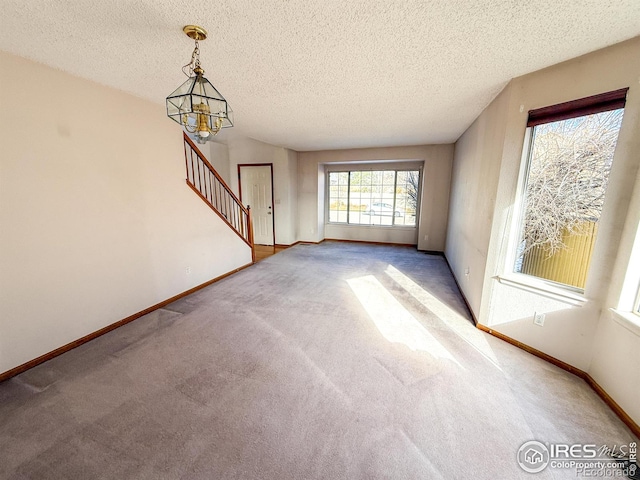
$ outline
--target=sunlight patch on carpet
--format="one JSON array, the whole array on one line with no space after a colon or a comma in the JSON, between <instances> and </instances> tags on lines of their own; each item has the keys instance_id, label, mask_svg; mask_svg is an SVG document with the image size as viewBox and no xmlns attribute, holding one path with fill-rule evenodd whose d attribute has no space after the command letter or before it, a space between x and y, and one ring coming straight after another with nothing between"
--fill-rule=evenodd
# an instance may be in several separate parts
<instances>
[{"instance_id":1,"label":"sunlight patch on carpet","mask_svg":"<svg viewBox=\"0 0 640 480\"><path fill-rule=\"evenodd\" d=\"M450 360L461 366L443 345L421 324L402 305L373 275L366 276L347 280L347 282L384 338L393 343L400 343L405 345L413 351L424 351L436 358Z\"/></svg>"},{"instance_id":2,"label":"sunlight patch on carpet","mask_svg":"<svg viewBox=\"0 0 640 480\"><path fill-rule=\"evenodd\" d=\"M387 275L403 288L425 307L434 314L448 326L452 331L476 350L499 369L501 370L496 356L485 338L483 333L471 325L470 321L442 302L397 269L391 265L388 265L385 271Z\"/></svg>"}]
</instances>

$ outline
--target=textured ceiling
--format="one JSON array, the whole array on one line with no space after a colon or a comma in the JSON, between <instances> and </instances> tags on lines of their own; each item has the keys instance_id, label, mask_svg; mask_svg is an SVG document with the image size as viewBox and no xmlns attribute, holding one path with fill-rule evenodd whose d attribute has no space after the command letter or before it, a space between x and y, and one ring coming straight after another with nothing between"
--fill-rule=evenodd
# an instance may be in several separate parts
<instances>
[{"instance_id":1,"label":"textured ceiling","mask_svg":"<svg viewBox=\"0 0 640 480\"><path fill-rule=\"evenodd\" d=\"M201 60L208 77L234 108L236 126L225 135L244 135L300 151L327 149L454 142L511 78L572 58L640 34L640 0L418 0L216 0L104 0L0 0L0 50L16 54L159 103L185 79L180 69L189 60L194 43L181 32L184 24L199 24L209 30L209 39L201 43Z\"/></svg>"}]
</instances>

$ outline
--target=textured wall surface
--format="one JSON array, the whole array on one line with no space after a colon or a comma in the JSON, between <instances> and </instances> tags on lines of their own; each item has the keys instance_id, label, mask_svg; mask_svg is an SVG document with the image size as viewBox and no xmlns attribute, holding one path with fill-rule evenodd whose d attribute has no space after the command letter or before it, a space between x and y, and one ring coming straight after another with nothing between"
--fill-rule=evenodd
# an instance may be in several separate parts
<instances>
[{"instance_id":1,"label":"textured wall surface","mask_svg":"<svg viewBox=\"0 0 640 480\"><path fill-rule=\"evenodd\" d=\"M185 184L184 154L181 129L167 119L162 108L149 102L16 57L0 53L0 143L2 147L0 163L0 373L10 369L245 264L251 261L250 249ZM37 133L32 130L36 118Z\"/></svg>"},{"instance_id":2,"label":"textured wall surface","mask_svg":"<svg viewBox=\"0 0 640 480\"><path fill-rule=\"evenodd\" d=\"M446 248L445 253L452 269L476 317L479 316L488 250L492 226L506 124L506 114L510 98L511 87L507 86L501 93L455 144Z\"/></svg>"},{"instance_id":3,"label":"textured wall surface","mask_svg":"<svg viewBox=\"0 0 640 480\"><path fill-rule=\"evenodd\" d=\"M289 245L297 241L297 153L284 148L271 145L248 138L235 138L229 141L230 187L239 196L238 165L245 164L257 164L264 163L273 165L273 191L274 203L273 207L275 239L275 244Z\"/></svg>"},{"instance_id":4,"label":"textured wall surface","mask_svg":"<svg viewBox=\"0 0 640 480\"><path fill-rule=\"evenodd\" d=\"M637 235L640 204L637 200L640 189L638 152L640 147L640 65L637 61L640 51L640 39L635 39L513 80L503 95L499 96L456 144L447 254L460 284L480 322L524 343L586 371L639 423L640 415L636 394L640 387L640 328L626 328L613 319L608 309L621 307L620 298L625 281L638 282L637 268L630 263L632 246ZM629 87L624 117L613 162L608 190L582 304L550 297L546 291L536 293L498 282L497 276L510 276L513 267L509 255L513 238L512 229L528 110L618 89ZM534 312L547 314L544 327L533 325ZM464 268L471 265L469 279L465 278ZM474 264L479 268L484 264L484 271L474 271ZM487 129L483 134L480 128L484 122ZM497 109L504 113L495 117Z\"/></svg>"}]
</instances>

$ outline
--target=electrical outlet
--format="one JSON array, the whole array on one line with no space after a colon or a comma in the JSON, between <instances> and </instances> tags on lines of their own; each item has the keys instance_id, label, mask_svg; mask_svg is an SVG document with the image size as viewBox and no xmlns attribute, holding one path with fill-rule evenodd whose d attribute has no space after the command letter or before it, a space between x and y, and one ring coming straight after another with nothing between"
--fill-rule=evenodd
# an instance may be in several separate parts
<instances>
[{"instance_id":1,"label":"electrical outlet","mask_svg":"<svg viewBox=\"0 0 640 480\"><path fill-rule=\"evenodd\" d=\"M186 274L186 275L190 275L191 273L191 267L189 266L187 266L185 270Z\"/></svg>"},{"instance_id":2,"label":"electrical outlet","mask_svg":"<svg viewBox=\"0 0 640 480\"><path fill-rule=\"evenodd\" d=\"M539 326L544 326L545 316L545 314L543 313L534 313L534 324L538 325Z\"/></svg>"}]
</instances>

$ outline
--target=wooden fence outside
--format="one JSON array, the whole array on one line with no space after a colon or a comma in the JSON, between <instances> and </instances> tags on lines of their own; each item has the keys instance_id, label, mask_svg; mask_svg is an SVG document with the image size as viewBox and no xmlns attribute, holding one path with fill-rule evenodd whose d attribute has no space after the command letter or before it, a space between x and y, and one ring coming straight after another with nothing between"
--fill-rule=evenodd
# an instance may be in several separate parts
<instances>
[{"instance_id":1,"label":"wooden fence outside","mask_svg":"<svg viewBox=\"0 0 640 480\"><path fill-rule=\"evenodd\" d=\"M567 230L563 236L563 243L568 247L551 255L542 247L535 247L524 255L521 272L530 275L583 289L586 282L587 273L589 269L592 253L596 238L598 226L597 222L584 222L579 228L579 234L571 234Z\"/></svg>"}]
</instances>

